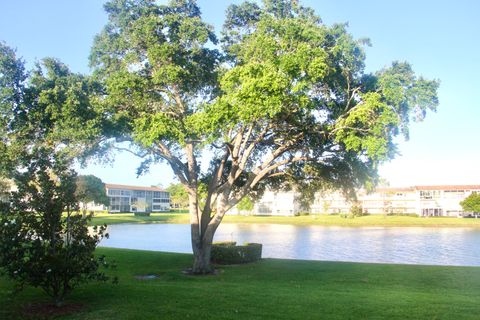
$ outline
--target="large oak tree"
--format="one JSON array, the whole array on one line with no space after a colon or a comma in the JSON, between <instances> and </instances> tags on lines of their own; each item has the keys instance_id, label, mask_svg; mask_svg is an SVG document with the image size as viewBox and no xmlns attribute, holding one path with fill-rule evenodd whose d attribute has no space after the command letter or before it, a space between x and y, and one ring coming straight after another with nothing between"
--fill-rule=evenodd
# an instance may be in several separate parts
<instances>
[{"instance_id":1,"label":"large oak tree","mask_svg":"<svg viewBox=\"0 0 480 320\"><path fill-rule=\"evenodd\" d=\"M105 85L100 101L111 122L104 137L115 137L117 141L129 141L137 154L145 158L141 170L156 161L166 161L188 193L189 199L192 245L194 256L193 273L211 273L210 253L213 236L225 213L246 195L255 196L267 187L294 186L303 190L306 195L321 189L338 188L351 194L356 187L375 182L377 168L380 163L394 157L396 150L395 137L402 134L407 136L410 119L422 120L427 110L436 109L438 82L417 77L408 63L397 62L375 73L366 73L364 47L369 41L354 39L343 24L328 26L309 8L302 7L296 0L264 0L262 6L250 1L228 7L220 41L216 37L212 27L202 20L199 8L194 0L173 0L164 6L152 0L112 0L105 5L109 20L103 31L96 37L91 56L96 78ZM199 198L201 186L206 186L206 197Z\"/></svg>"}]
</instances>

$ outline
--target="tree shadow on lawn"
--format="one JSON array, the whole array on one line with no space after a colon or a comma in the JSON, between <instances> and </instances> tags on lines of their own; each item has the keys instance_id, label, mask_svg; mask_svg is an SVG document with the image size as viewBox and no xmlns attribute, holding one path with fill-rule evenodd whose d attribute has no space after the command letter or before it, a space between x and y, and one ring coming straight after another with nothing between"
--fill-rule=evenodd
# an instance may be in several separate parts
<instances>
[{"instance_id":1,"label":"tree shadow on lawn","mask_svg":"<svg viewBox=\"0 0 480 320\"><path fill-rule=\"evenodd\" d=\"M55 318L60 316L64 316L76 313L82 310L86 306L78 303L67 303L59 307L54 304L50 303L31 303L24 306L21 310L19 315L21 319L50 319Z\"/></svg>"}]
</instances>

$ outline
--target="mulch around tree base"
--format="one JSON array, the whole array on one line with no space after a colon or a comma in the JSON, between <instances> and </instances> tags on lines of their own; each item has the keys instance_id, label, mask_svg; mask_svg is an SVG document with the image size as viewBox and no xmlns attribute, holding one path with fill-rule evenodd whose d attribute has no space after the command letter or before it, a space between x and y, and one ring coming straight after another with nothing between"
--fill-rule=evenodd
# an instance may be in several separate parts
<instances>
[{"instance_id":1,"label":"mulch around tree base","mask_svg":"<svg viewBox=\"0 0 480 320\"><path fill-rule=\"evenodd\" d=\"M28 319L30 318L39 319L47 319L52 317L62 316L75 313L83 309L84 305L82 304L64 304L63 306L59 307L53 304L49 303L37 303L31 304L25 306L22 311L23 316Z\"/></svg>"},{"instance_id":2,"label":"mulch around tree base","mask_svg":"<svg viewBox=\"0 0 480 320\"><path fill-rule=\"evenodd\" d=\"M219 275L225 271L222 269L213 269L213 271L209 273L203 274L194 273L192 269L193 268L190 268L182 270L182 274L186 275L199 276Z\"/></svg>"}]
</instances>

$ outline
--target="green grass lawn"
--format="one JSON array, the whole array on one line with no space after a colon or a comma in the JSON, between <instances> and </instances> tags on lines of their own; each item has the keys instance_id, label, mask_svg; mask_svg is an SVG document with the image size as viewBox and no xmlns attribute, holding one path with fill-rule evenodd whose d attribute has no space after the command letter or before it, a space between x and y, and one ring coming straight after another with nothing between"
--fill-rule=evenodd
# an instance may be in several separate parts
<instances>
[{"instance_id":1,"label":"green grass lawn","mask_svg":"<svg viewBox=\"0 0 480 320\"><path fill-rule=\"evenodd\" d=\"M265 223L282 224L305 225L317 225L358 227L363 226L391 226L420 227L471 227L480 228L480 219L459 218L451 217L431 217L427 218L419 217L397 216L372 215L353 218L343 218L338 215L314 215L290 217L270 216L232 216L226 215L223 220L224 223ZM135 216L131 213L117 214L97 213L91 223L96 224L137 223L189 223L189 216L185 213L154 213L147 217Z\"/></svg>"},{"instance_id":2,"label":"green grass lawn","mask_svg":"<svg viewBox=\"0 0 480 320\"><path fill-rule=\"evenodd\" d=\"M132 213L117 213L113 214L103 213L95 213L91 223L95 225L107 224L130 223L189 223L189 215L184 213L153 213L149 216L136 216Z\"/></svg>"},{"instance_id":3,"label":"green grass lawn","mask_svg":"<svg viewBox=\"0 0 480 320\"><path fill-rule=\"evenodd\" d=\"M83 285L75 290L67 302L83 304L83 308L77 313L61 317L63 319L372 319L478 319L480 314L480 268L347 263L267 259L252 264L220 267L221 272L215 276L191 276L182 274L181 270L190 266L192 255L103 248L99 248L98 252L116 260L118 265L116 273L119 277L119 284L95 283ZM48 301L40 290L28 288L14 299L7 294L12 287L11 281L0 278L0 319L22 319L22 309L27 303ZM134 275L155 274L160 278L152 280L137 280Z\"/></svg>"}]
</instances>

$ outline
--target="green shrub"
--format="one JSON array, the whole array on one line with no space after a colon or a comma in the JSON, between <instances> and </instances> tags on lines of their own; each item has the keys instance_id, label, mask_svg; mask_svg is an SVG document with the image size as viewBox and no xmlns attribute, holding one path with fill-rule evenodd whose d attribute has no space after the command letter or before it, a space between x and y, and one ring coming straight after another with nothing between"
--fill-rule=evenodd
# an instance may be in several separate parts
<instances>
[{"instance_id":1,"label":"green shrub","mask_svg":"<svg viewBox=\"0 0 480 320\"><path fill-rule=\"evenodd\" d=\"M243 245L236 245L236 242L221 242L219 243L214 243L212 246L211 259L213 263L220 264L239 264L252 262L257 261L261 259L262 249L262 244L256 243L246 243Z\"/></svg>"},{"instance_id":2,"label":"green shrub","mask_svg":"<svg viewBox=\"0 0 480 320\"><path fill-rule=\"evenodd\" d=\"M217 246L235 246L236 244L236 242L234 241L224 241L220 242L216 242L212 245Z\"/></svg>"},{"instance_id":3,"label":"green shrub","mask_svg":"<svg viewBox=\"0 0 480 320\"><path fill-rule=\"evenodd\" d=\"M358 205L353 205L350 210L350 214L354 217L358 217L368 215L368 213L365 213L363 210L362 206Z\"/></svg>"},{"instance_id":4,"label":"green shrub","mask_svg":"<svg viewBox=\"0 0 480 320\"><path fill-rule=\"evenodd\" d=\"M304 211L306 212L297 212L293 215L298 216L306 216L310 214L311 213Z\"/></svg>"},{"instance_id":5,"label":"green shrub","mask_svg":"<svg viewBox=\"0 0 480 320\"><path fill-rule=\"evenodd\" d=\"M388 216L401 216L414 217L418 217L418 215L414 213L398 213L393 212L385 214Z\"/></svg>"},{"instance_id":6,"label":"green shrub","mask_svg":"<svg viewBox=\"0 0 480 320\"><path fill-rule=\"evenodd\" d=\"M106 226L96 226L89 230L88 226L91 216L84 217L77 212L72 212L78 202L74 195L76 174L68 168L69 163L56 154L45 148L33 149L30 156L24 159L25 167L15 171L13 177L18 190L11 194L12 203L0 213L0 268L3 273L17 283L20 289L27 285L41 288L49 295L57 306L61 306L65 299L78 284L92 280L105 281L109 279L104 273L99 271L100 267L107 264L103 257L95 257L94 250L103 237L107 237ZM62 215L66 210L66 218Z\"/></svg>"},{"instance_id":7,"label":"green shrub","mask_svg":"<svg viewBox=\"0 0 480 320\"><path fill-rule=\"evenodd\" d=\"M137 216L150 216L150 213L148 212L135 212L134 215Z\"/></svg>"},{"instance_id":8,"label":"green shrub","mask_svg":"<svg viewBox=\"0 0 480 320\"><path fill-rule=\"evenodd\" d=\"M247 196L243 198L242 198L240 202L237 204L237 208L239 211L243 211L250 212L254 209L254 202Z\"/></svg>"}]
</instances>

